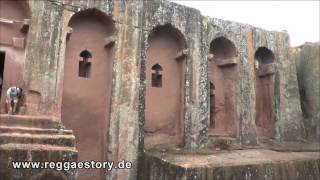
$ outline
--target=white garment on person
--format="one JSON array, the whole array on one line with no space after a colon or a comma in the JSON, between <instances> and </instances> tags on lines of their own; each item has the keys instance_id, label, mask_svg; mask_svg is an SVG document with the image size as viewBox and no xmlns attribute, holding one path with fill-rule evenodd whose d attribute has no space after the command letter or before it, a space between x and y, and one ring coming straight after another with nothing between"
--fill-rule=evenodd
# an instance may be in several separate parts
<instances>
[{"instance_id":1,"label":"white garment on person","mask_svg":"<svg viewBox=\"0 0 320 180\"><path fill-rule=\"evenodd\" d=\"M21 97L22 89L18 87L11 87L9 88L8 88L7 92L7 96L9 100L17 100Z\"/></svg>"}]
</instances>

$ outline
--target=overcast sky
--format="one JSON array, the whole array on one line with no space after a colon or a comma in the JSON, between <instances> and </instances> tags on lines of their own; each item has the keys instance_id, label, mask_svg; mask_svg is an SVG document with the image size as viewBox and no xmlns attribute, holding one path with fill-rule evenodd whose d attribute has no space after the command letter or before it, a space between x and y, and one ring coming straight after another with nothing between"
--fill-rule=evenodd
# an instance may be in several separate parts
<instances>
[{"instance_id":1,"label":"overcast sky","mask_svg":"<svg viewBox=\"0 0 320 180\"><path fill-rule=\"evenodd\" d=\"M170 0L176 3L195 8L201 11L202 14L208 16L228 20L249 24L269 30L274 30L278 31L287 30L290 35L291 45L296 46L303 44L305 42L315 42L319 41L320 27L319 21L320 11L319 13L320 5L320 0L308 1L184 1Z\"/></svg>"}]
</instances>

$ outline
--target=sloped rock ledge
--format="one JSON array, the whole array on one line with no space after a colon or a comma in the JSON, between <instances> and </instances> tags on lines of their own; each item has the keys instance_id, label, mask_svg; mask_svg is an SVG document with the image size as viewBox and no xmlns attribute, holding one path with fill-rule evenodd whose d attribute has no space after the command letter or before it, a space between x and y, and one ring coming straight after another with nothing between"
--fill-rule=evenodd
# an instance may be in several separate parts
<instances>
[{"instance_id":1,"label":"sloped rock ledge","mask_svg":"<svg viewBox=\"0 0 320 180\"><path fill-rule=\"evenodd\" d=\"M229 180L238 179L236 180L249 179L260 180L264 179L273 180L320 180L320 152L278 152L270 150L260 149L251 149L249 150L244 150L222 151L208 155L188 154L190 155L172 153L164 151L147 151L144 156L141 170L141 179L159 180L172 179L184 179L219 180L217 179Z\"/></svg>"}]
</instances>

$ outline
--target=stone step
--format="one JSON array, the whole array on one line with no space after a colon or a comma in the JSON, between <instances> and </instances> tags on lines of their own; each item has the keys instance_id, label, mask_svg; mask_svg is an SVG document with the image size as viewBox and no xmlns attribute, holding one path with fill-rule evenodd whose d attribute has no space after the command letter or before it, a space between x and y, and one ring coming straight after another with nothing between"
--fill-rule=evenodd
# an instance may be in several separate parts
<instances>
[{"instance_id":1,"label":"stone step","mask_svg":"<svg viewBox=\"0 0 320 180\"><path fill-rule=\"evenodd\" d=\"M29 144L13 143L9 143L7 144L1 144L0 146L0 150L3 151L15 151L13 150L22 151L48 151L55 152L53 151L60 152L71 152L76 153L78 152L75 147L61 146L52 145L36 144Z\"/></svg>"},{"instance_id":2,"label":"stone step","mask_svg":"<svg viewBox=\"0 0 320 180\"><path fill-rule=\"evenodd\" d=\"M48 135L38 134L18 133L1 133L0 136L0 145L3 144L15 143L22 144L43 144L48 145L63 146L74 147L75 145L75 137L72 135Z\"/></svg>"},{"instance_id":3,"label":"stone step","mask_svg":"<svg viewBox=\"0 0 320 180\"><path fill-rule=\"evenodd\" d=\"M23 161L34 162L73 162L77 161L77 150L73 147L58 146L38 144L22 144L10 143L0 145L0 179L2 180L17 179L33 179L34 176L40 174L45 170L41 168L37 169L22 169L24 168L15 169L11 166L12 162L19 162ZM77 173L77 169L71 169L71 168L65 171L58 171L63 175L59 178L49 177L49 179L67 179L74 180ZM44 177L40 179L48 179L48 177ZM40 167L44 167L42 163ZM53 170L48 170L51 171L58 172ZM55 175L58 173L54 173Z\"/></svg>"},{"instance_id":4,"label":"stone step","mask_svg":"<svg viewBox=\"0 0 320 180\"><path fill-rule=\"evenodd\" d=\"M38 116L18 115L11 115L1 114L0 117L0 126L18 126L38 128L53 129L58 128L60 124L59 120L53 117L45 116Z\"/></svg>"},{"instance_id":5,"label":"stone step","mask_svg":"<svg viewBox=\"0 0 320 180\"><path fill-rule=\"evenodd\" d=\"M0 134L3 133L20 133L37 134L55 134L68 135L72 135L73 131L72 130L58 129L49 129L35 128L19 126L6 126L0 125Z\"/></svg>"}]
</instances>

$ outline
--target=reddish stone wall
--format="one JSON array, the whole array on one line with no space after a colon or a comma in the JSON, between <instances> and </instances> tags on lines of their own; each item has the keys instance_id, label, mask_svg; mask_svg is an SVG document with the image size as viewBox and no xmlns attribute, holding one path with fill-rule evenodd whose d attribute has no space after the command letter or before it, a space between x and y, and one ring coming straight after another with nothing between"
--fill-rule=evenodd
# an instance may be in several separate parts
<instances>
[{"instance_id":1,"label":"reddish stone wall","mask_svg":"<svg viewBox=\"0 0 320 180\"><path fill-rule=\"evenodd\" d=\"M217 135L236 136L236 132L238 125L238 121L236 112L235 99L236 94L235 83L238 77L237 76L238 70L236 66L230 67L219 67L213 62L209 62L209 79L215 86L215 105L212 110L214 111L214 123L210 127L210 134Z\"/></svg>"},{"instance_id":2,"label":"reddish stone wall","mask_svg":"<svg viewBox=\"0 0 320 180\"><path fill-rule=\"evenodd\" d=\"M156 28L149 36L149 47L147 51L146 70L146 93L145 124L144 131L145 129L146 144L153 143L161 143L161 141L171 141L178 142L182 139L179 137L181 134L181 112L183 108L182 101L183 87L182 89L183 77L183 68L184 60L177 58L178 53L183 49L183 45L178 33L175 29L169 25L165 25ZM161 87L152 87L152 67L157 64L160 65L162 69L160 72L162 76L162 83Z\"/></svg>"},{"instance_id":3,"label":"reddish stone wall","mask_svg":"<svg viewBox=\"0 0 320 180\"><path fill-rule=\"evenodd\" d=\"M105 38L110 37L114 32L114 26L108 17L99 17L97 11L87 10L75 15L74 15L70 21L69 25L73 30L69 40L67 41L65 58L63 88L62 111L62 120L66 127L73 130L76 137L77 148L79 152L79 161L92 161L90 160L102 161L106 160L105 154L106 152L106 135L108 131L110 102L112 79L113 51L113 47L105 47ZM80 53L84 50L88 50L93 57L88 59L91 64L91 75L87 78L83 77L79 77L79 67ZM81 170L79 174L80 179L101 179L103 176L103 170Z\"/></svg>"},{"instance_id":4,"label":"reddish stone wall","mask_svg":"<svg viewBox=\"0 0 320 180\"><path fill-rule=\"evenodd\" d=\"M256 124L258 129L257 133L259 137L263 137L270 138L273 136L274 132L274 116L273 112L274 92L274 77L272 74L271 76L259 77L257 77L256 84Z\"/></svg>"},{"instance_id":5,"label":"reddish stone wall","mask_svg":"<svg viewBox=\"0 0 320 180\"><path fill-rule=\"evenodd\" d=\"M268 49L264 47L259 47L255 54L255 58L258 64L256 75L256 120L255 120L257 128L257 133L258 137L263 138L272 138L274 134L274 112L275 82L275 78L274 73L272 68L268 68L275 62L275 58L272 52Z\"/></svg>"},{"instance_id":6,"label":"reddish stone wall","mask_svg":"<svg viewBox=\"0 0 320 180\"><path fill-rule=\"evenodd\" d=\"M0 1L0 18L2 18L2 22L0 22L0 51L3 55L4 52L4 58L0 61L4 61L3 84L1 92L0 109L0 113L6 112L5 104L6 94L6 90L11 86L17 86L24 87L25 85L24 79L23 75L24 71L25 55L26 31L22 32L21 30L23 26L24 20L30 18L29 9L24 1L17 1L14 0L10 1Z\"/></svg>"},{"instance_id":7,"label":"reddish stone wall","mask_svg":"<svg viewBox=\"0 0 320 180\"><path fill-rule=\"evenodd\" d=\"M219 37L212 41L210 48L210 53L214 56L210 60L208 64L208 68L209 82L215 85L214 95L214 103L210 102L215 105L211 107L210 111L214 111L215 112L210 114L215 116L209 119L213 118L210 124L209 129L209 134L213 135L222 136L236 136L239 124L237 116L236 107L236 83L239 79L239 73L238 68L235 56L236 56L236 52L235 47L231 41L223 37ZM209 100L212 101L213 99Z\"/></svg>"},{"instance_id":8,"label":"reddish stone wall","mask_svg":"<svg viewBox=\"0 0 320 180\"><path fill-rule=\"evenodd\" d=\"M13 42L12 38L15 37L24 38L25 34L20 31L22 26L22 22L26 19L30 19L30 16L29 11L26 6L26 3L23 1L11 0L9 0L4 1L0 1L0 17L7 20L11 21L15 21L13 23L9 23L1 22L0 29L1 33L0 34L0 41L2 45L7 45L12 46Z\"/></svg>"}]
</instances>

